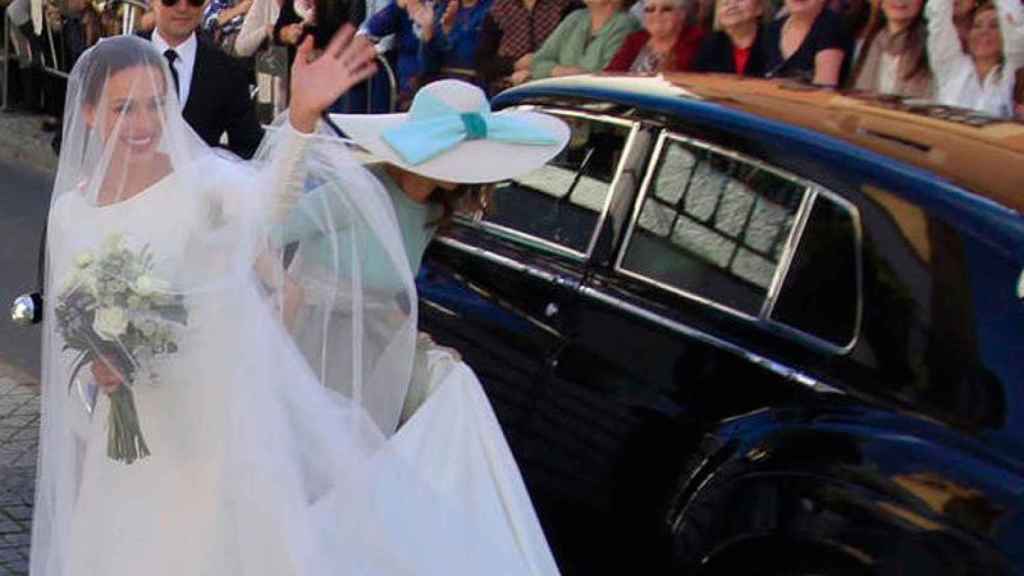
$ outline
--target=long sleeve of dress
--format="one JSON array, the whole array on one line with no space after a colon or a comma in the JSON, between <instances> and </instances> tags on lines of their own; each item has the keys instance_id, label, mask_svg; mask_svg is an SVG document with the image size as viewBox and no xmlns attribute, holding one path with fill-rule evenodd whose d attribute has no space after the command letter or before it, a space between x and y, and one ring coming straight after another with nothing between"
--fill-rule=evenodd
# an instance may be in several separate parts
<instances>
[{"instance_id":1,"label":"long sleeve of dress","mask_svg":"<svg viewBox=\"0 0 1024 576\"><path fill-rule=\"evenodd\" d=\"M268 130L261 148L270 150L265 161L259 162L254 167L245 162L217 160L215 164L202 165L200 177L212 182L213 200L219 207L225 222L248 221L253 224L260 222L264 224L280 222L296 204L303 195L306 172L305 157L313 134L301 134L287 121L275 130Z\"/></svg>"}]
</instances>

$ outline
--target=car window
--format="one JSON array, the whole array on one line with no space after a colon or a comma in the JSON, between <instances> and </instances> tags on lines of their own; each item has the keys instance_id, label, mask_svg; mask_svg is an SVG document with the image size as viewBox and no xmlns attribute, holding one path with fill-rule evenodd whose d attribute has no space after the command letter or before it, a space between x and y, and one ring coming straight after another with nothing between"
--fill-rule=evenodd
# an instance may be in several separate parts
<instances>
[{"instance_id":1,"label":"car window","mask_svg":"<svg viewBox=\"0 0 1024 576\"><path fill-rule=\"evenodd\" d=\"M815 199L802 234L774 307L770 314L771 319L813 335L839 347L850 345L856 334L859 315L859 257L857 225L850 208L831 197L819 193Z\"/></svg>"},{"instance_id":2,"label":"car window","mask_svg":"<svg viewBox=\"0 0 1024 576\"><path fill-rule=\"evenodd\" d=\"M637 213L618 262L620 272L747 317L775 322L841 348L853 343L859 317L859 228L853 207L835 195L757 161L681 137L670 136L663 139Z\"/></svg>"},{"instance_id":3,"label":"car window","mask_svg":"<svg viewBox=\"0 0 1024 576\"><path fill-rule=\"evenodd\" d=\"M679 291L708 300L751 316L759 316L808 187L754 164L697 144L671 139L666 140L621 262L621 268Z\"/></svg>"},{"instance_id":4,"label":"car window","mask_svg":"<svg viewBox=\"0 0 1024 576\"><path fill-rule=\"evenodd\" d=\"M559 114L571 127L571 140L562 152L545 166L521 178L499 184L486 215L482 216L482 225L496 233L546 249L582 256L586 254L603 211L624 150L632 129L631 124L577 115Z\"/></svg>"}]
</instances>

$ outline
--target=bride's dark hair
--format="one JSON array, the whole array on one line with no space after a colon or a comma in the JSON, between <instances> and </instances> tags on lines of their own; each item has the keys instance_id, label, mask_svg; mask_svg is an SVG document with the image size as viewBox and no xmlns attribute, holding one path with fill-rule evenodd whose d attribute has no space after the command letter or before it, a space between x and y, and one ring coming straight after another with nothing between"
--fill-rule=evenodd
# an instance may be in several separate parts
<instances>
[{"instance_id":1,"label":"bride's dark hair","mask_svg":"<svg viewBox=\"0 0 1024 576\"><path fill-rule=\"evenodd\" d=\"M126 69L143 66L151 66L160 71L160 77L163 78L163 59L152 47L150 43L140 38L129 36L119 36L104 39L91 48L83 59L89 68L83 73L84 83L82 87L84 102L90 105L98 104L106 81L115 74Z\"/></svg>"}]
</instances>

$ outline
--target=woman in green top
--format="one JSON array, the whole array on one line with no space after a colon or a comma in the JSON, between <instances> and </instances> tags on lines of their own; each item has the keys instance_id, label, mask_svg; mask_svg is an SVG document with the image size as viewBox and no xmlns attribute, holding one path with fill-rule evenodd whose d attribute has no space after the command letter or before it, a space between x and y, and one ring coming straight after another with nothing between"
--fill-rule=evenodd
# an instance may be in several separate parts
<instances>
[{"instance_id":1,"label":"woman in green top","mask_svg":"<svg viewBox=\"0 0 1024 576\"><path fill-rule=\"evenodd\" d=\"M586 8L580 9L569 14L534 55L530 71L530 78L537 79L602 71L609 63L628 35L640 29L640 24L626 9L633 3L628 0L585 0Z\"/></svg>"},{"instance_id":2,"label":"woman in green top","mask_svg":"<svg viewBox=\"0 0 1024 576\"><path fill-rule=\"evenodd\" d=\"M330 355L324 355L325 348L305 344L323 341L348 341L344 328L352 323L339 319L329 322L335 332L325 337L323 325L308 321L329 315L344 316L354 309L393 309L418 271L424 253L437 228L449 220L456 210L481 210L494 183L524 175L540 167L556 156L569 139L569 128L559 119L544 114L514 110L492 113L484 93L475 86L457 80L442 80L423 87L417 94L408 114L331 116L344 133L379 161L368 167L367 182L355 184L366 201L383 202L393 207L394 220L368 222L350 203L351 191L307 179L306 187L313 190L300 199L270 239L277 249L297 242L299 246L284 278L283 317L311 364L330 371L354 364L334 347ZM415 308L404 302L397 307L405 312L364 328L365 349L388 345L397 329L392 323L415 322ZM384 245L377 231L394 225L401 234L402 246ZM337 277L338 272L362 279L356 282L367 290L356 294L347 293L348 278ZM421 402L429 386L418 389L416 368L409 396ZM359 167L353 166L346 183L358 178ZM302 277L304 284L290 282L289 276ZM361 297L362 305L349 301Z\"/></svg>"}]
</instances>

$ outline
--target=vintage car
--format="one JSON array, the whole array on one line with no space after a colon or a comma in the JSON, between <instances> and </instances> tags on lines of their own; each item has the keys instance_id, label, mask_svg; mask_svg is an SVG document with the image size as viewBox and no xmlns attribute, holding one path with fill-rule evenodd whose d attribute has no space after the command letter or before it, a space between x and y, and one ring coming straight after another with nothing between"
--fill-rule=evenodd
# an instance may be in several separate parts
<instances>
[{"instance_id":1,"label":"vintage car","mask_svg":"<svg viewBox=\"0 0 1024 576\"><path fill-rule=\"evenodd\" d=\"M479 374L519 464L560 568L567 574L1024 574L1024 217L1024 126L927 103L842 93L787 82L685 74L659 78L595 76L535 82L497 96L495 108L533 108L560 116L573 128L570 146L542 171L498 187L487 214L464 215L434 242L419 278L421 329L458 350Z\"/></svg>"}]
</instances>

